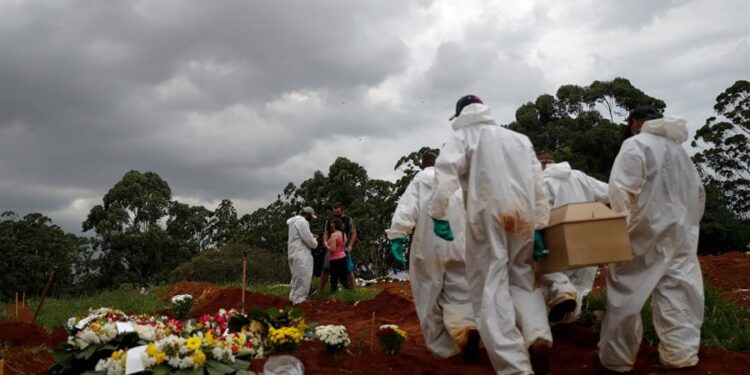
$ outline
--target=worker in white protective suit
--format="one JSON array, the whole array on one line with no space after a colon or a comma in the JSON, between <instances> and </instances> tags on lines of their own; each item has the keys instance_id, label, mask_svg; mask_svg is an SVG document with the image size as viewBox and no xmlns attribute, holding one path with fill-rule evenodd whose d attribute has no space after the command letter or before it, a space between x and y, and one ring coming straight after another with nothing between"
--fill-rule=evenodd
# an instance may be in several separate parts
<instances>
[{"instance_id":1,"label":"worker in white protective suit","mask_svg":"<svg viewBox=\"0 0 750 375\"><path fill-rule=\"evenodd\" d=\"M309 224L310 219L317 218L314 211L311 207L306 207L301 210L299 214L287 220L288 230L288 261L292 277L289 298L293 304L298 304L304 302L308 295L312 278L314 263L311 250L318 246L316 236L312 234Z\"/></svg>"},{"instance_id":2,"label":"worker in white protective suit","mask_svg":"<svg viewBox=\"0 0 750 375\"><path fill-rule=\"evenodd\" d=\"M635 135L624 141L612 168L609 184L610 203L615 212L627 214L629 233L634 257L631 261L609 265L607 277L607 306L599 343L599 361L607 369L620 372L630 371L633 367L642 337L641 309L650 295L654 327L660 340L658 349L661 366L668 368L688 368L697 365L700 335L704 312L704 296L702 276L697 256L699 225L704 210L705 194L697 171L689 156L681 144L687 140L688 132L684 119L660 118L656 111L650 108L638 108L628 117L628 126Z\"/></svg>"},{"instance_id":3,"label":"worker in white protective suit","mask_svg":"<svg viewBox=\"0 0 750 375\"><path fill-rule=\"evenodd\" d=\"M476 96L468 95L457 102L455 115L451 118L454 132L442 149L435 165L436 185L430 208L434 231L440 237L450 241L453 237L447 211L451 197L460 187L464 194L467 220L466 233L466 266L471 298L477 326L494 368L500 374L519 374L546 373L549 369L549 357L552 340L545 304L541 290L535 288L532 261L534 229L545 227L549 218L549 206L544 193L541 166L527 137L498 125L491 115L488 107Z\"/></svg>"},{"instance_id":4,"label":"worker in white protective suit","mask_svg":"<svg viewBox=\"0 0 750 375\"><path fill-rule=\"evenodd\" d=\"M568 162L555 163L551 155L543 153L539 155L539 159L543 166L544 187L551 207L555 208L574 203L598 201L605 204L609 204L608 191L608 185L577 170L573 170ZM580 314L583 298L592 290L598 269L597 265L542 275L540 280L547 304L550 310L548 317L551 322L561 322L570 323L575 321Z\"/></svg>"},{"instance_id":5,"label":"worker in white protective suit","mask_svg":"<svg viewBox=\"0 0 750 375\"><path fill-rule=\"evenodd\" d=\"M409 234L413 231L413 235L409 253L409 271L411 288L417 313L425 342L429 350L436 356L446 358L461 352L465 361L469 362L477 359L480 337L475 325L466 276L465 262L463 197L459 190L451 196L447 215L456 236L455 241L449 242L439 238L433 233L432 222L428 213L428 205L433 193L435 154L427 152L422 157L422 170L416 174L399 200L390 228L386 232L391 244L391 253L397 261L404 263L404 248Z\"/></svg>"}]
</instances>

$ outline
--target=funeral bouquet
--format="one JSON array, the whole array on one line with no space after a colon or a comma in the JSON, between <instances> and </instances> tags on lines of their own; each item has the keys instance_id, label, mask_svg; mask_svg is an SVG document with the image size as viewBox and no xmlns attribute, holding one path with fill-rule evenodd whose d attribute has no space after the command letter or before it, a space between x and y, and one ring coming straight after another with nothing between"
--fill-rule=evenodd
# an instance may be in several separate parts
<instances>
[{"instance_id":1,"label":"funeral bouquet","mask_svg":"<svg viewBox=\"0 0 750 375\"><path fill-rule=\"evenodd\" d=\"M263 324L251 321L232 330L228 325L229 321L238 312L222 310L213 315L205 315L196 320L181 321L164 316L132 314L128 316L120 311L111 309L91 310L86 317L74 317L68 320L69 336L67 341L54 351L56 363L50 370L55 374L72 374L76 373L116 375L140 371L162 374L188 373L193 374L248 374L249 360L262 357L265 353L263 331L256 328Z\"/></svg>"},{"instance_id":2,"label":"funeral bouquet","mask_svg":"<svg viewBox=\"0 0 750 375\"><path fill-rule=\"evenodd\" d=\"M399 328L397 325L389 324L380 326L376 334L386 354L393 355L399 353L401 347L407 338L407 333Z\"/></svg>"},{"instance_id":3,"label":"funeral bouquet","mask_svg":"<svg viewBox=\"0 0 750 375\"><path fill-rule=\"evenodd\" d=\"M176 295L171 298L172 308L174 314L177 319L187 319L193 307L193 297L189 294L179 294L181 295Z\"/></svg>"},{"instance_id":4,"label":"funeral bouquet","mask_svg":"<svg viewBox=\"0 0 750 375\"><path fill-rule=\"evenodd\" d=\"M345 326L341 325L322 325L315 327L315 334L318 339L323 342L329 352L335 353L344 350L349 346L351 342Z\"/></svg>"}]
</instances>

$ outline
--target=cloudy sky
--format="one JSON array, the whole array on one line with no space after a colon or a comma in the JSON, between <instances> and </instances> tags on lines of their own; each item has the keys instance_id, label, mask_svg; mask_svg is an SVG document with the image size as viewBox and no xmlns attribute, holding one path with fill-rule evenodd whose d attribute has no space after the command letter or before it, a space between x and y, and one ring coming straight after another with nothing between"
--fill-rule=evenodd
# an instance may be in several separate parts
<instances>
[{"instance_id":1,"label":"cloudy sky","mask_svg":"<svg viewBox=\"0 0 750 375\"><path fill-rule=\"evenodd\" d=\"M424 145L439 146L450 132L448 120L457 97L472 92L484 98L502 124L512 121L516 107L564 84L586 85L593 81L624 77L650 95L666 100L668 114L685 117L694 131L711 113L716 96L738 79L750 79L750 3L746 0L531 1L405 0L350 1L197 1L142 0L136 1L0 0L0 211L43 212L68 231L78 233L88 211L127 170L155 171L171 185L175 199L213 209L222 198L232 199L242 214L270 203L288 181L299 183L318 169L325 171L336 156L345 156L365 166L372 177L394 179L393 167L398 158Z\"/></svg>"}]
</instances>

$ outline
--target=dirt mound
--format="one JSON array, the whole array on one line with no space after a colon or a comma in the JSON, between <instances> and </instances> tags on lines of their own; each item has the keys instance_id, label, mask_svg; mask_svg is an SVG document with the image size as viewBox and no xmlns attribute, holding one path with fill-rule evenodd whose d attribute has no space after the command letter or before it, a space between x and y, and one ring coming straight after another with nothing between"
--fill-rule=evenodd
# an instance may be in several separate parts
<instances>
[{"instance_id":1,"label":"dirt mound","mask_svg":"<svg viewBox=\"0 0 750 375\"><path fill-rule=\"evenodd\" d=\"M44 375L49 373L48 369L54 362L54 357L43 347L12 347L8 353L5 365L5 375Z\"/></svg>"},{"instance_id":2,"label":"dirt mound","mask_svg":"<svg viewBox=\"0 0 750 375\"><path fill-rule=\"evenodd\" d=\"M214 315L220 308L229 309L233 308L239 311L241 307L242 292L241 288L227 288L213 291L197 301L193 310L190 316L197 317L205 314ZM246 310L249 311L256 307L263 309L274 307L281 307L289 304L287 299L279 297L250 292L245 292Z\"/></svg>"},{"instance_id":3,"label":"dirt mound","mask_svg":"<svg viewBox=\"0 0 750 375\"><path fill-rule=\"evenodd\" d=\"M204 299L209 297L213 293L221 289L219 286L206 282L198 282L184 281L184 280L176 283L166 292L162 296L163 303L170 303L172 297L181 294L188 294L192 296L195 303L197 304Z\"/></svg>"},{"instance_id":4,"label":"dirt mound","mask_svg":"<svg viewBox=\"0 0 750 375\"><path fill-rule=\"evenodd\" d=\"M38 374L46 374L47 370L54 360L51 354L48 353L48 349L59 343L60 336L55 334L51 336L41 327L30 323L17 321L13 322L0 322L0 342L7 342L12 346L5 356L6 360L5 367L5 374L19 375ZM64 338L61 339L66 341L67 335L63 332Z\"/></svg>"},{"instance_id":5,"label":"dirt mound","mask_svg":"<svg viewBox=\"0 0 750 375\"><path fill-rule=\"evenodd\" d=\"M13 346L32 346L45 345L49 342L49 337L46 331L42 327L29 323L15 321L17 322L0 322L0 341L8 342Z\"/></svg>"},{"instance_id":6,"label":"dirt mound","mask_svg":"<svg viewBox=\"0 0 750 375\"><path fill-rule=\"evenodd\" d=\"M705 278L709 279L711 284L722 290L724 295L743 305L750 305L750 255L742 252L732 252L716 256L706 256L700 257L701 268Z\"/></svg>"},{"instance_id":7,"label":"dirt mound","mask_svg":"<svg viewBox=\"0 0 750 375\"><path fill-rule=\"evenodd\" d=\"M709 281L715 287L721 289L724 296L730 298L741 305L750 305L750 255L742 252L731 252L715 256L700 256L699 260L704 279ZM606 266L600 267L594 285L594 291L604 291L606 287L605 277L606 271Z\"/></svg>"}]
</instances>

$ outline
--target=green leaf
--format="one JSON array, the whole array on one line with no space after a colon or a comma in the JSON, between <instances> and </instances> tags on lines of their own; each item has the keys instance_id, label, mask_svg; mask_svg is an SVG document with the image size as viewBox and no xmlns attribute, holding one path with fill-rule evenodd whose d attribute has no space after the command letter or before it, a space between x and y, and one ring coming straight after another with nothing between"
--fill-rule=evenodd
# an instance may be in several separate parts
<instances>
[{"instance_id":1,"label":"green leaf","mask_svg":"<svg viewBox=\"0 0 750 375\"><path fill-rule=\"evenodd\" d=\"M171 373L171 369L168 366L164 365L157 365L153 370L153 375L168 375Z\"/></svg>"},{"instance_id":2,"label":"green leaf","mask_svg":"<svg viewBox=\"0 0 750 375\"><path fill-rule=\"evenodd\" d=\"M206 368L210 375L222 375L234 373L236 369L224 363L214 360L206 360Z\"/></svg>"},{"instance_id":3,"label":"green leaf","mask_svg":"<svg viewBox=\"0 0 750 375\"><path fill-rule=\"evenodd\" d=\"M232 365L233 368L240 370L245 370L250 368L251 363L247 361L235 358L235 362Z\"/></svg>"}]
</instances>

